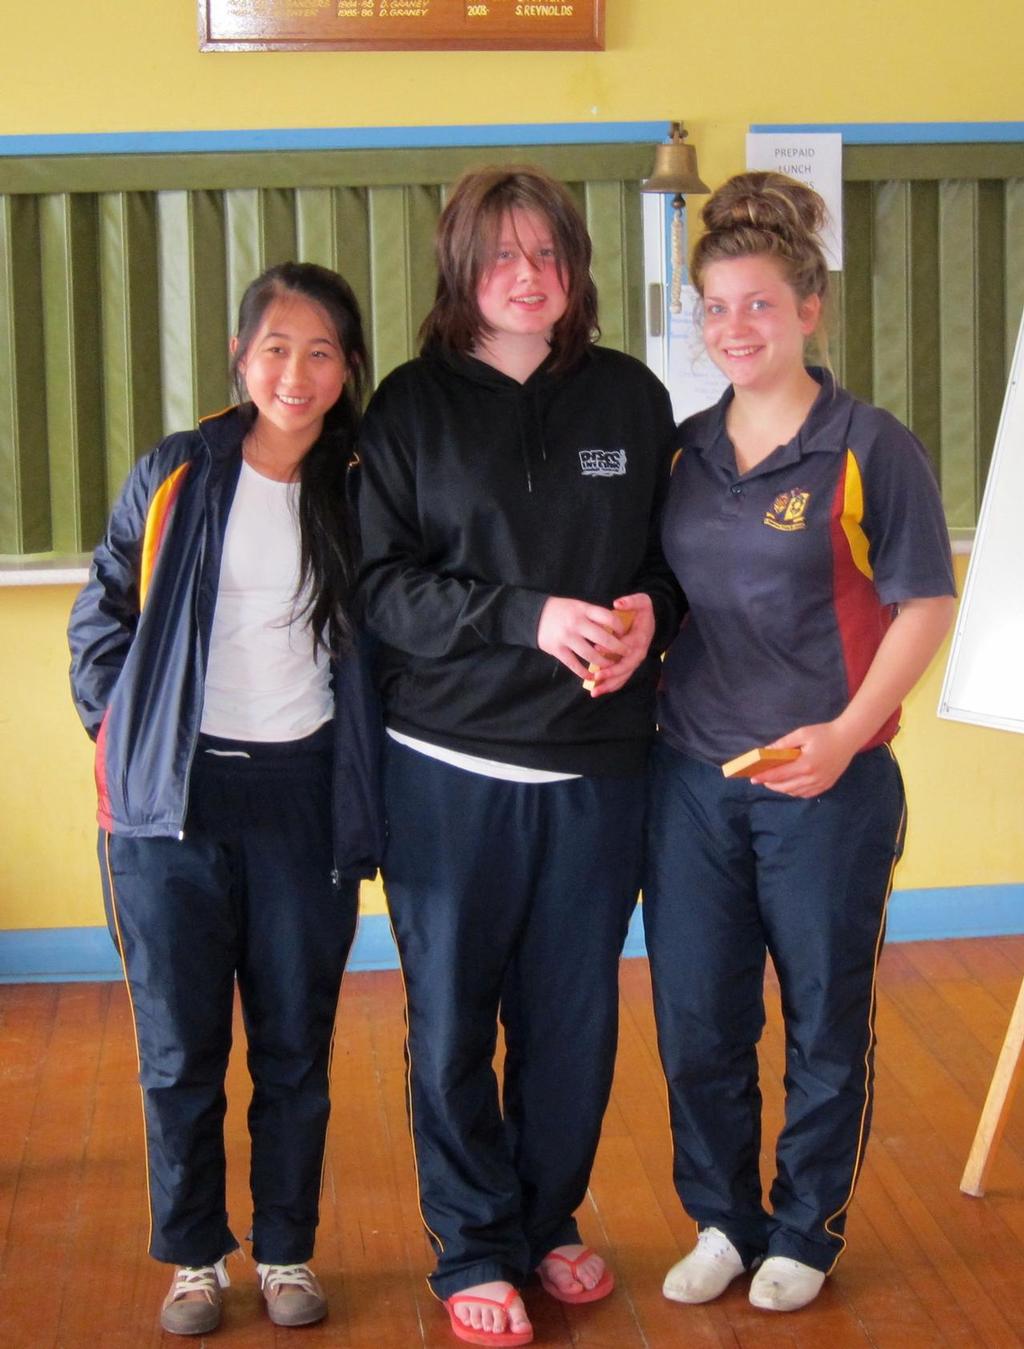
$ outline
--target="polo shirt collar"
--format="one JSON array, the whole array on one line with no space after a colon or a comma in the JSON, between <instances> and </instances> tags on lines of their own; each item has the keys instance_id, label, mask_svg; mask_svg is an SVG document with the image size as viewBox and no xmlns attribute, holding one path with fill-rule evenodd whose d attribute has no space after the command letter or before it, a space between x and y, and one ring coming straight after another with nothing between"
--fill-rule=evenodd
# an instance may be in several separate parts
<instances>
[{"instance_id":1,"label":"polo shirt collar","mask_svg":"<svg viewBox=\"0 0 1024 1349\"><path fill-rule=\"evenodd\" d=\"M806 455L819 452L838 453L845 450L853 403L851 395L839 387L831 373L821 367L807 367L809 374L822 386L803 424L792 440L778 448L762 462L743 476L749 478L797 463ZM736 477L735 451L725 427L726 413L734 395L731 385L710 413L706 434L695 448L709 461L726 469Z\"/></svg>"}]
</instances>

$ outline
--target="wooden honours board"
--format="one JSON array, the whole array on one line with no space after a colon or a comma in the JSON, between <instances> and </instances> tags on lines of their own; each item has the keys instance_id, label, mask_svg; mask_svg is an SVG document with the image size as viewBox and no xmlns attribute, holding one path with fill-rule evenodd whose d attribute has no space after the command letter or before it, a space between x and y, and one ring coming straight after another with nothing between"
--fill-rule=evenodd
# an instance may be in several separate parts
<instances>
[{"instance_id":1,"label":"wooden honours board","mask_svg":"<svg viewBox=\"0 0 1024 1349\"><path fill-rule=\"evenodd\" d=\"M277 50L357 50L544 49L603 50L603 0L447 0L198 0L200 51Z\"/></svg>"}]
</instances>

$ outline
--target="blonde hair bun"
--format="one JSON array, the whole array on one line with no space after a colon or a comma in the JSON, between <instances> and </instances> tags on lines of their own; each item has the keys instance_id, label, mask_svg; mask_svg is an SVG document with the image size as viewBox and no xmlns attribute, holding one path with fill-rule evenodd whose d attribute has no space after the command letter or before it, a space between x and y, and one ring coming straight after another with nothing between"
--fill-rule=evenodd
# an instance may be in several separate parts
<instances>
[{"instance_id":1,"label":"blonde hair bun","mask_svg":"<svg viewBox=\"0 0 1024 1349\"><path fill-rule=\"evenodd\" d=\"M807 185L787 175L768 171L742 173L728 180L710 197L701 214L706 229L692 251L690 280L702 296L706 269L715 262L768 254L780 264L787 280L801 300L816 294L825 305L829 288L828 266L819 236L826 219L826 206L821 196Z\"/></svg>"},{"instance_id":2,"label":"blonde hair bun","mask_svg":"<svg viewBox=\"0 0 1024 1349\"><path fill-rule=\"evenodd\" d=\"M715 192L703 208L702 219L709 232L745 227L790 237L819 235L825 223L826 209L823 199L816 191L794 178L777 172L757 171L734 176Z\"/></svg>"}]
</instances>

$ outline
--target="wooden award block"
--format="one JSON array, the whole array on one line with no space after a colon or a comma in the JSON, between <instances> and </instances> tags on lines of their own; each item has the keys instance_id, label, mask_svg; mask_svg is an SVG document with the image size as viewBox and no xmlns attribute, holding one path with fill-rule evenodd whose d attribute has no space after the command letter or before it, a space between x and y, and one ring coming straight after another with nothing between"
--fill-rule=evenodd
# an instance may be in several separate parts
<instances>
[{"instance_id":1,"label":"wooden award block","mask_svg":"<svg viewBox=\"0 0 1024 1349\"><path fill-rule=\"evenodd\" d=\"M635 611L627 609L615 611L623 621L623 630L621 636L630 630L634 617ZM596 679L583 680L583 688L589 692L593 691L596 686ZM600 667L592 663L588 666L588 670L591 675L596 675Z\"/></svg>"},{"instance_id":2,"label":"wooden award block","mask_svg":"<svg viewBox=\"0 0 1024 1349\"><path fill-rule=\"evenodd\" d=\"M782 763L790 762L798 758L801 752L799 748L776 749L765 747L756 747L734 758L722 765L722 774L728 778L744 777L748 778L763 770Z\"/></svg>"}]
</instances>

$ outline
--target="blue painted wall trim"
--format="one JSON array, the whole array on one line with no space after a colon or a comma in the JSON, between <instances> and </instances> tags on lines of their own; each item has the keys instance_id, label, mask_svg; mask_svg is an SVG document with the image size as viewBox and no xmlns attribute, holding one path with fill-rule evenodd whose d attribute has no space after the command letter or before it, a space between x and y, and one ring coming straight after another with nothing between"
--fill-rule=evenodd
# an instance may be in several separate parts
<instances>
[{"instance_id":1,"label":"blue painted wall trim","mask_svg":"<svg viewBox=\"0 0 1024 1349\"><path fill-rule=\"evenodd\" d=\"M655 143L666 139L667 120L644 121L359 128L304 128L0 135L0 156L185 153L294 150L426 148L469 146L618 143L648 140ZM1024 139L1024 122L994 122L753 124L751 132L840 132L848 144L1017 142Z\"/></svg>"},{"instance_id":2,"label":"blue painted wall trim","mask_svg":"<svg viewBox=\"0 0 1024 1349\"><path fill-rule=\"evenodd\" d=\"M890 904L888 934L889 941L925 940L1024 934L1024 883L993 886L959 887L895 891ZM120 963L105 927L83 927L0 932L0 983L96 981L121 978ZM398 967L387 916L371 915L361 919L348 968L352 971L378 970ZM625 949L625 956L641 956L646 953L639 909L634 915Z\"/></svg>"},{"instance_id":3,"label":"blue painted wall trim","mask_svg":"<svg viewBox=\"0 0 1024 1349\"><path fill-rule=\"evenodd\" d=\"M0 157L99 154L201 153L351 149L433 148L451 146L478 146L656 142L667 139L667 120L614 122L507 124L415 127L238 129L227 130L0 135ZM753 124L751 132L840 132L847 144L1019 142L1024 139L1024 122L937 122L931 123Z\"/></svg>"},{"instance_id":4,"label":"blue painted wall trim","mask_svg":"<svg viewBox=\"0 0 1024 1349\"><path fill-rule=\"evenodd\" d=\"M89 133L0 136L0 156L41 156L45 155L195 153L251 151L422 148L477 146L655 142L667 139L667 120L651 121L410 127L254 129L237 130Z\"/></svg>"},{"instance_id":5,"label":"blue painted wall trim","mask_svg":"<svg viewBox=\"0 0 1024 1349\"><path fill-rule=\"evenodd\" d=\"M909 123L752 124L749 131L757 133L841 133L846 144L899 144L1016 142L1024 140L1024 122L933 122Z\"/></svg>"}]
</instances>

